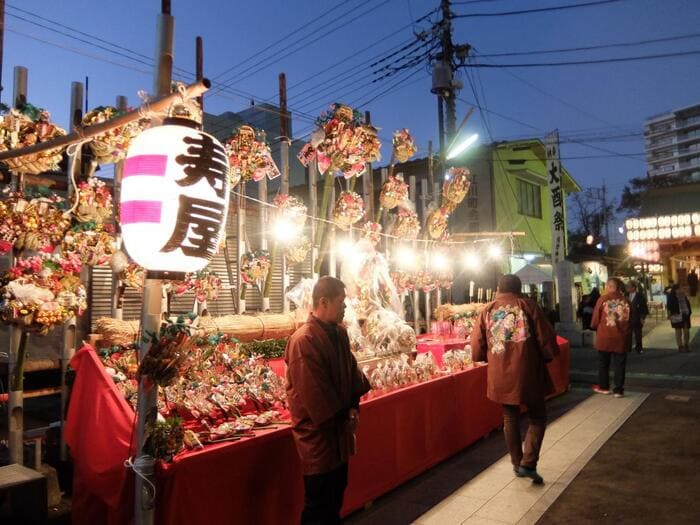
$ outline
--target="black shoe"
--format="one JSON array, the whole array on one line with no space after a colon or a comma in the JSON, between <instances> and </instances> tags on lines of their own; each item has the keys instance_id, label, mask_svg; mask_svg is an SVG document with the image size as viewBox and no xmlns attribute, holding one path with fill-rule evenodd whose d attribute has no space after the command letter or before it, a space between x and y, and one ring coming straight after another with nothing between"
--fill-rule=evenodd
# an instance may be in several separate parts
<instances>
[{"instance_id":1,"label":"black shoe","mask_svg":"<svg viewBox=\"0 0 700 525\"><path fill-rule=\"evenodd\" d=\"M527 477L532 479L532 483L538 485L543 484L544 481L542 477L537 473L536 469L527 467L520 466L515 474L519 477Z\"/></svg>"},{"instance_id":2,"label":"black shoe","mask_svg":"<svg viewBox=\"0 0 700 525\"><path fill-rule=\"evenodd\" d=\"M637 350L637 353L640 354L644 354L644 351L642 350Z\"/></svg>"}]
</instances>

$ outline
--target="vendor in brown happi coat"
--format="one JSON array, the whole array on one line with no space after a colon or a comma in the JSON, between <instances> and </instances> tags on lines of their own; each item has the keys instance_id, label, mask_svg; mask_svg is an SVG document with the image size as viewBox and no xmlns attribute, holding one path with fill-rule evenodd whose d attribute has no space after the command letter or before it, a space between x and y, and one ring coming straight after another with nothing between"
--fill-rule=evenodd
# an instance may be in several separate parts
<instances>
[{"instance_id":1,"label":"vendor in brown happi coat","mask_svg":"<svg viewBox=\"0 0 700 525\"><path fill-rule=\"evenodd\" d=\"M631 348L631 331L630 320L631 305L624 294L625 284L618 278L610 278L606 283L605 292L598 301L594 309L591 326L596 332L595 347L598 352L598 363L599 383L593 387L594 392L602 394L610 394L610 384L609 371L611 359L613 361L614 371L614 396L619 398L624 396L624 386L626 369L627 353Z\"/></svg>"},{"instance_id":2,"label":"vendor in brown happi coat","mask_svg":"<svg viewBox=\"0 0 700 525\"><path fill-rule=\"evenodd\" d=\"M516 477L530 477L534 483L539 484L544 482L536 469L546 425L545 396L554 390L546 365L559 351L554 330L541 309L535 302L522 296L520 279L514 275L505 275L500 278L495 300L487 304L479 316L471 335L471 346L474 361L488 361L487 382L487 397L503 406L504 434ZM519 423L520 407L523 403L527 408L529 424L523 449Z\"/></svg>"},{"instance_id":3,"label":"vendor in brown happi coat","mask_svg":"<svg viewBox=\"0 0 700 525\"><path fill-rule=\"evenodd\" d=\"M348 459L355 451L355 434L359 421L359 403L361 396L370 390L369 382L360 370L351 351L347 331L342 325L345 308L345 284L334 277L321 277L312 292L313 309L306 323L290 337L285 352L288 405L291 413L293 435L303 468L305 493L301 524L340 523L339 515L348 478Z\"/></svg>"}]
</instances>

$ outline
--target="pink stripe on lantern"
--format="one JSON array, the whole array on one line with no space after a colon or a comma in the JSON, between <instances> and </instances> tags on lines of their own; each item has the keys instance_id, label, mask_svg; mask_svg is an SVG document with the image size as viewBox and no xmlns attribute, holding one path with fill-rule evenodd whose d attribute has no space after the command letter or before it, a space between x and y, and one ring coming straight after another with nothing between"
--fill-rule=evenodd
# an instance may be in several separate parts
<instances>
[{"instance_id":1,"label":"pink stripe on lantern","mask_svg":"<svg viewBox=\"0 0 700 525\"><path fill-rule=\"evenodd\" d=\"M161 201L147 201L136 200L121 202L120 213L120 224L147 223L159 223L161 220Z\"/></svg>"},{"instance_id":2,"label":"pink stripe on lantern","mask_svg":"<svg viewBox=\"0 0 700 525\"><path fill-rule=\"evenodd\" d=\"M132 176L164 176L166 171L167 159L167 155L136 155L125 160L122 178L126 178Z\"/></svg>"}]
</instances>

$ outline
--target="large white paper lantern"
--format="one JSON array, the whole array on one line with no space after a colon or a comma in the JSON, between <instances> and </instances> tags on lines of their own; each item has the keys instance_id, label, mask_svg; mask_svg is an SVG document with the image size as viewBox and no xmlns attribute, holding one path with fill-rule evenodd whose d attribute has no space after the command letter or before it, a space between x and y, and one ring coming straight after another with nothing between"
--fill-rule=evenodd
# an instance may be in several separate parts
<instances>
[{"instance_id":1,"label":"large white paper lantern","mask_svg":"<svg viewBox=\"0 0 700 525\"><path fill-rule=\"evenodd\" d=\"M124 244L129 255L141 266L151 271L194 272L205 267L216 252L225 229L229 198L228 162L224 148L216 138L199 130L194 122L181 119L168 119L164 125L146 130L132 141L124 164L120 201L120 221Z\"/></svg>"}]
</instances>

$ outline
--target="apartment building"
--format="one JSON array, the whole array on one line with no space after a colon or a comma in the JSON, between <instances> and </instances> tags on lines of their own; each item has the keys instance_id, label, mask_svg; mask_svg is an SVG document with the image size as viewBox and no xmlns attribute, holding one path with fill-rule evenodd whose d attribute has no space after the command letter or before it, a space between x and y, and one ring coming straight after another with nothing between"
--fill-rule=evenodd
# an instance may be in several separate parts
<instances>
[{"instance_id":1,"label":"apartment building","mask_svg":"<svg viewBox=\"0 0 700 525\"><path fill-rule=\"evenodd\" d=\"M644 128L646 155L649 176L688 176L692 180L700 180L700 103L652 117L645 122Z\"/></svg>"}]
</instances>

